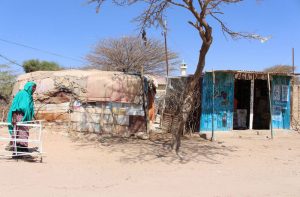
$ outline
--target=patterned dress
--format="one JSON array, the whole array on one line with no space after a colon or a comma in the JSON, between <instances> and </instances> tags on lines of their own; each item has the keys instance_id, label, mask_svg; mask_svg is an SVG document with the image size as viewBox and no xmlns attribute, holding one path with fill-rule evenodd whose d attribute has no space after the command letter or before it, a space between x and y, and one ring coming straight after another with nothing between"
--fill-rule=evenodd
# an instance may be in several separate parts
<instances>
[{"instance_id":1,"label":"patterned dress","mask_svg":"<svg viewBox=\"0 0 300 197\"><path fill-rule=\"evenodd\" d=\"M13 128L12 138L13 140L16 138L17 139L21 139L28 140L29 136L29 132L28 127L21 126L17 126L16 123L18 122L22 122L23 116L24 116L22 112L20 112L16 111L18 112L13 112L12 122L14 130ZM28 142L17 142L17 147L22 147L27 148L28 146ZM14 144L14 141L13 141L12 140L12 144Z\"/></svg>"}]
</instances>

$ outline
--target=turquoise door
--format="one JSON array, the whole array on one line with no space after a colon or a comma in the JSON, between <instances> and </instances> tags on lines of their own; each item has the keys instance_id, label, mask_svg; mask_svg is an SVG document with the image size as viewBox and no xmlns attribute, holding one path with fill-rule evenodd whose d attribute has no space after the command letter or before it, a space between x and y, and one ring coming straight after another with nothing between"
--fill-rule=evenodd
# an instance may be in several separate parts
<instances>
[{"instance_id":1,"label":"turquoise door","mask_svg":"<svg viewBox=\"0 0 300 197\"><path fill-rule=\"evenodd\" d=\"M215 81L214 94L213 91L213 80L212 73L205 73L203 80L202 89L202 111L200 123L200 131L212 131L212 121L214 118L214 130L219 131L227 131L232 130L233 126L233 111L234 89L234 73L215 72ZM213 106L213 97L214 99L214 109Z\"/></svg>"},{"instance_id":2,"label":"turquoise door","mask_svg":"<svg viewBox=\"0 0 300 197\"><path fill-rule=\"evenodd\" d=\"M290 111L291 85L291 77L287 76L273 76L272 85L272 125L274 129L290 129L290 117L291 109Z\"/></svg>"}]
</instances>

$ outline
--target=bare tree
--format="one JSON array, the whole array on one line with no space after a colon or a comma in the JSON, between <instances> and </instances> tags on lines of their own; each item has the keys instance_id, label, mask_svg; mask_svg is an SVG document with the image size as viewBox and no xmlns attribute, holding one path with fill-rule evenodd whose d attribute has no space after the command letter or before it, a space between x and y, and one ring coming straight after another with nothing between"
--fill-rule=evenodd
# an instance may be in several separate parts
<instances>
[{"instance_id":1,"label":"bare tree","mask_svg":"<svg viewBox=\"0 0 300 197\"><path fill-rule=\"evenodd\" d=\"M153 39L148 39L146 42L140 38L131 36L129 37L125 37L114 39L106 39L99 42L95 47L90 54L87 55L86 59L90 62L90 66L87 68L97 68L103 70L117 71L132 72L140 72L143 65L144 69L144 73L148 74L157 75L161 75L165 76L166 71L164 45L161 41ZM173 52L169 51L168 54L170 62L170 69L171 71L175 69L176 64L178 64L177 54Z\"/></svg>"},{"instance_id":2,"label":"bare tree","mask_svg":"<svg viewBox=\"0 0 300 197\"><path fill-rule=\"evenodd\" d=\"M296 69L296 66L294 67L290 65L283 65L279 64L279 65L272 66L267 68L262 71L266 72L270 72L287 73L294 73L294 69ZM293 82L295 85L299 85L300 83L299 77L298 76L294 76L293 78Z\"/></svg>"},{"instance_id":3,"label":"bare tree","mask_svg":"<svg viewBox=\"0 0 300 197\"><path fill-rule=\"evenodd\" d=\"M0 64L0 106L0 121L4 121L6 117L7 113L9 109L9 105L8 105L11 101L11 96L13 89L13 84L14 86L16 76L15 76L10 67L11 66L6 65L2 65Z\"/></svg>"},{"instance_id":4,"label":"bare tree","mask_svg":"<svg viewBox=\"0 0 300 197\"><path fill-rule=\"evenodd\" d=\"M10 67L11 66L5 65L1 65L0 63L0 97L0 101L3 100L7 105L10 101L11 95L13 88L13 84L14 86L16 76L15 76Z\"/></svg>"},{"instance_id":5,"label":"bare tree","mask_svg":"<svg viewBox=\"0 0 300 197\"><path fill-rule=\"evenodd\" d=\"M274 65L276 66L272 66L267 68L262 71L266 72L280 72L289 73L293 73L293 66L287 65Z\"/></svg>"},{"instance_id":6,"label":"bare tree","mask_svg":"<svg viewBox=\"0 0 300 197\"><path fill-rule=\"evenodd\" d=\"M198 32L201 39L199 56L196 70L192 79L187 86L186 90L181 97L182 105L179 106L175 113L182 116L179 127L175 131L176 139L175 144L176 150L179 150L180 142L180 137L177 136L182 134L185 123L187 119L195 108L196 104L199 108L199 103L195 103L199 100L200 92L200 83L199 83L205 64L207 54L213 41L212 33L213 29L208 22L207 19L209 17L216 20L220 26L223 33L234 39L244 38L249 39L256 39L264 42L270 38L265 38L253 33L239 32L234 31L226 25L220 17L220 16L224 14L221 7L225 4L234 4L242 2L242 0L196 0L198 1L190 0L114 0L113 3L120 6L130 5L141 2L147 4L146 9L136 19L139 23L141 29L153 26L161 26L166 16L166 10L171 6L179 7L192 14L193 20L187 22ZM106 0L89 0L90 3L97 3L97 10L98 12L102 4L106 2Z\"/></svg>"}]
</instances>

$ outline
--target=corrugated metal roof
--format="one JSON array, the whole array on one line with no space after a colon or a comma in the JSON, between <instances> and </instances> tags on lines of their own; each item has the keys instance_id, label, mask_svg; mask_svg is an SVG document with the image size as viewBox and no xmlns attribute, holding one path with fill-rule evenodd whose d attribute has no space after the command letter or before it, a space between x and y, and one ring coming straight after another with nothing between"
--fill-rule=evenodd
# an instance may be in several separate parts
<instances>
[{"instance_id":1,"label":"corrugated metal roof","mask_svg":"<svg viewBox=\"0 0 300 197\"><path fill-rule=\"evenodd\" d=\"M256 71L240 70L214 70L214 72L224 72L239 73L246 73L261 74L268 74L268 73L272 75L280 75L291 76L295 76L291 73L287 72L272 72ZM213 71L205 71L209 73Z\"/></svg>"}]
</instances>

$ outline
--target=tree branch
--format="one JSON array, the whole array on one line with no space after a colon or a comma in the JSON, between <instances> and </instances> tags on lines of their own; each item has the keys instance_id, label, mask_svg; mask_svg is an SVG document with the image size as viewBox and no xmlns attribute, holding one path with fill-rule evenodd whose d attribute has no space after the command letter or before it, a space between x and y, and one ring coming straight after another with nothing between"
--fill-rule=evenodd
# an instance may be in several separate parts
<instances>
[{"instance_id":1,"label":"tree branch","mask_svg":"<svg viewBox=\"0 0 300 197\"><path fill-rule=\"evenodd\" d=\"M171 0L167 0L167 2L173 5L187 9L189 8L187 6L183 4L177 3Z\"/></svg>"},{"instance_id":2,"label":"tree branch","mask_svg":"<svg viewBox=\"0 0 300 197\"><path fill-rule=\"evenodd\" d=\"M221 28L223 33L227 33L233 39L239 39L243 38L250 39L261 40L259 41L264 42L270 39L270 37L263 37L257 34L246 32L236 32L227 27L221 20L212 13L209 14L221 25Z\"/></svg>"}]
</instances>

